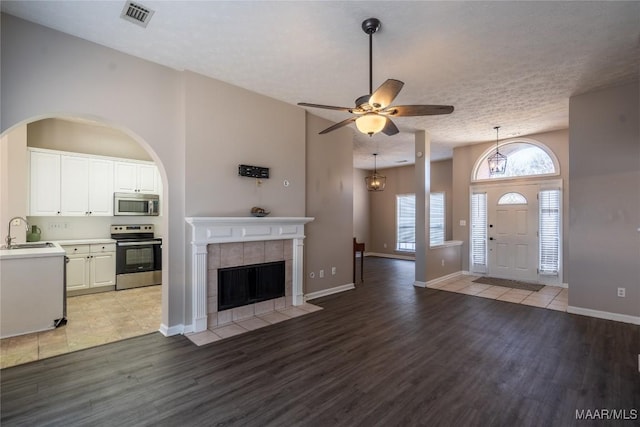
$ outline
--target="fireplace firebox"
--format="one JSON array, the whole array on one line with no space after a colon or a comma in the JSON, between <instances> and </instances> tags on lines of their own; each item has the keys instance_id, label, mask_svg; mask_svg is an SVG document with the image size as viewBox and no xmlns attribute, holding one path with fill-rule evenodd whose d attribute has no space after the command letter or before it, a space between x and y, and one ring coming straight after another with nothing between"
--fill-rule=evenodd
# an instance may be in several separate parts
<instances>
[{"instance_id":1,"label":"fireplace firebox","mask_svg":"<svg viewBox=\"0 0 640 427\"><path fill-rule=\"evenodd\" d=\"M285 261L257 264L218 269L218 310L220 311L281 297L285 296Z\"/></svg>"}]
</instances>

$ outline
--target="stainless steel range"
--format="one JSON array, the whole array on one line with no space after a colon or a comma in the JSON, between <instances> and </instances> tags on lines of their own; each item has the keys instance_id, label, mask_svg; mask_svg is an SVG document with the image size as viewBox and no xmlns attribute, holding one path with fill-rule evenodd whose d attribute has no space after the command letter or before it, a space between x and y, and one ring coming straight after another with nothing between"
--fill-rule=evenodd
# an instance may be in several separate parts
<instances>
[{"instance_id":1,"label":"stainless steel range","mask_svg":"<svg viewBox=\"0 0 640 427\"><path fill-rule=\"evenodd\" d=\"M135 224L131 225L111 225L111 238L116 240L116 290L161 284L162 280L162 239L154 237L154 224Z\"/></svg>"}]
</instances>

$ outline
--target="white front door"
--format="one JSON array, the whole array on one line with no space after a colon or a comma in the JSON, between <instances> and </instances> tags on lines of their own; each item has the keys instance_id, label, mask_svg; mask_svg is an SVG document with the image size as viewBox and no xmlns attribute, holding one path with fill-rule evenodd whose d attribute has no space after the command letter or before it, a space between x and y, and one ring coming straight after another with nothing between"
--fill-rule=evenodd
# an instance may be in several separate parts
<instances>
[{"instance_id":1,"label":"white front door","mask_svg":"<svg viewBox=\"0 0 640 427\"><path fill-rule=\"evenodd\" d=\"M537 270L538 260L538 198L538 185L518 185L505 188L494 187L487 190L487 197L488 275L501 278L530 281L536 281L538 276Z\"/></svg>"}]
</instances>

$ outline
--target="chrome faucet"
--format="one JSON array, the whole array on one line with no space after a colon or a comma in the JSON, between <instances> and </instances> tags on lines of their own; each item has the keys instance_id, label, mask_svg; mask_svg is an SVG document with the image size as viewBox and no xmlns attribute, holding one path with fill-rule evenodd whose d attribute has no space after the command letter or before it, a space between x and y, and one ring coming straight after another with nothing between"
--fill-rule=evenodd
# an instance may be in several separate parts
<instances>
[{"instance_id":1,"label":"chrome faucet","mask_svg":"<svg viewBox=\"0 0 640 427\"><path fill-rule=\"evenodd\" d=\"M18 217L14 217L9 221L8 230L8 234L6 238L7 248L10 248L13 239L11 236L11 226L14 220L22 220L25 224L25 228L27 232L29 229L29 224L27 220L25 218L17 216Z\"/></svg>"}]
</instances>

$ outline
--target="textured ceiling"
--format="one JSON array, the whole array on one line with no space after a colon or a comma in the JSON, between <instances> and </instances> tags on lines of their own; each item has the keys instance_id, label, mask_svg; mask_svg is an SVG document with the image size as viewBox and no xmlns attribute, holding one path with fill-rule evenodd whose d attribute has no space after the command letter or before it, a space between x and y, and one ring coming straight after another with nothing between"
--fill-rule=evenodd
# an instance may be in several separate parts
<instances>
[{"instance_id":1,"label":"textured ceiling","mask_svg":"<svg viewBox=\"0 0 640 427\"><path fill-rule=\"evenodd\" d=\"M354 167L371 168L373 152L380 152L378 166L393 166L402 160L413 163L413 134L416 129L427 129L432 139L432 159L450 158L454 146L496 140L493 126L501 125L500 139L568 128L568 99L573 95L638 79L640 62L640 2L488 2L274 1L141 1L137 2L156 11L146 29L119 18L125 1L1 1L1 11L176 69L188 69L289 103L306 102L352 107L355 99L368 92L368 37L360 28L362 20L377 16L383 25L374 38L374 88L390 77L406 82L394 104L444 104L456 106L453 115L394 119L401 132L393 138L380 134L370 138L354 130ZM312 113L336 122L348 117L347 113L310 109Z\"/></svg>"}]
</instances>

